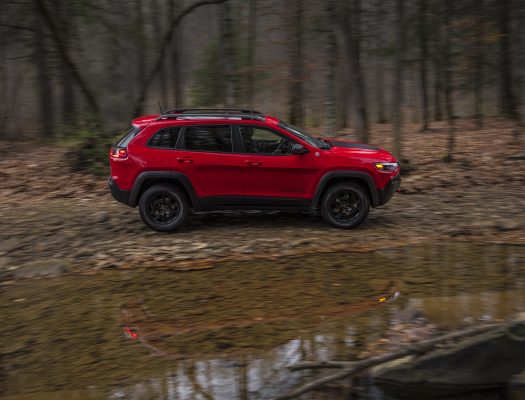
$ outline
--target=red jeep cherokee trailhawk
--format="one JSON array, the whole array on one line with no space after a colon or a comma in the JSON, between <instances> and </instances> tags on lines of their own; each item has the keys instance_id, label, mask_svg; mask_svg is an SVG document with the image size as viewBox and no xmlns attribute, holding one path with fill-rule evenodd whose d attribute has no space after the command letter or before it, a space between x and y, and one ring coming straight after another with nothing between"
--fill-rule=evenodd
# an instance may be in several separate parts
<instances>
[{"instance_id":1,"label":"red jeep cherokee trailhawk","mask_svg":"<svg viewBox=\"0 0 525 400\"><path fill-rule=\"evenodd\" d=\"M377 207L388 202L400 184L399 165L391 154L374 146L335 139L314 138L295 127L276 118L250 110L224 109L179 109L156 115L145 116L133 120L131 129L110 152L111 175L109 179L109 186L114 199L133 207L138 205L141 217L148 226L159 231L172 231L182 224L190 210L199 211L234 209L263 209L320 212L324 220L339 228L353 228L365 220L371 207Z\"/></svg>"}]
</instances>

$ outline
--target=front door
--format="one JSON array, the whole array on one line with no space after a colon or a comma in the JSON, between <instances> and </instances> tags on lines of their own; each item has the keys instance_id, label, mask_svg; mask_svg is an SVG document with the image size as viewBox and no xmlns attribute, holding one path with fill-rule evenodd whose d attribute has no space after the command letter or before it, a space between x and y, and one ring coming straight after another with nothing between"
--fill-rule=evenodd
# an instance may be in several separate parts
<instances>
[{"instance_id":1,"label":"front door","mask_svg":"<svg viewBox=\"0 0 525 400\"><path fill-rule=\"evenodd\" d=\"M304 206L309 204L315 174L313 154L309 153L298 155L291 155L292 146L297 143L283 133L265 127L254 125L238 125L244 149L243 168L243 176L245 199L246 205L291 206Z\"/></svg>"}]
</instances>

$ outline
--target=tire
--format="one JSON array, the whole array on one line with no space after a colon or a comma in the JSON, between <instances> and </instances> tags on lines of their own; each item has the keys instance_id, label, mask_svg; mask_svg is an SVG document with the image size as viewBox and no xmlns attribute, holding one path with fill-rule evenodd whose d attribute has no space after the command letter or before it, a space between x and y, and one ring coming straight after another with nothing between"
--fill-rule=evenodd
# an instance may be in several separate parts
<instances>
[{"instance_id":1,"label":"tire","mask_svg":"<svg viewBox=\"0 0 525 400\"><path fill-rule=\"evenodd\" d=\"M139 203L139 212L142 219L146 225L154 230L161 232L170 232L175 230L184 222L188 215L189 205L185 195L181 190L174 186L169 184L157 184L147 189L140 198Z\"/></svg>"},{"instance_id":2,"label":"tire","mask_svg":"<svg viewBox=\"0 0 525 400\"><path fill-rule=\"evenodd\" d=\"M321 214L323 219L330 224L338 228L344 229L348 229L356 227L362 223L367 218L370 207L370 199L368 194L364 188L356 183L349 182L334 185L327 190L321 202Z\"/></svg>"}]
</instances>

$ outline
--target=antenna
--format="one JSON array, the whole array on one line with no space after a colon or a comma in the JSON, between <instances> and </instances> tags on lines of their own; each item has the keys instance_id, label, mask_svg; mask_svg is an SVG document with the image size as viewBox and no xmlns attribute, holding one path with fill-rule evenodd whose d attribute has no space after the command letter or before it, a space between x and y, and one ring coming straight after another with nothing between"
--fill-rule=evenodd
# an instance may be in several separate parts
<instances>
[{"instance_id":1,"label":"antenna","mask_svg":"<svg viewBox=\"0 0 525 400\"><path fill-rule=\"evenodd\" d=\"M159 106L161 116L164 115L164 112L162 108L161 104L159 100L157 100L157 102Z\"/></svg>"}]
</instances>

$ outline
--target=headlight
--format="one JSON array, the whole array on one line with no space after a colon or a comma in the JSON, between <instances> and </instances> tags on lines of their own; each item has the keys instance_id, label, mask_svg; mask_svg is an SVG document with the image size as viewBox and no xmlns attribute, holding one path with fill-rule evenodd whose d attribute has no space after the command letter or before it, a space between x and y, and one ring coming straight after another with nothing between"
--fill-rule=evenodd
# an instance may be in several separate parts
<instances>
[{"instance_id":1,"label":"headlight","mask_svg":"<svg viewBox=\"0 0 525 400\"><path fill-rule=\"evenodd\" d=\"M374 164L377 169L381 171L392 171L396 170L399 166L399 163L395 162L376 162Z\"/></svg>"}]
</instances>

